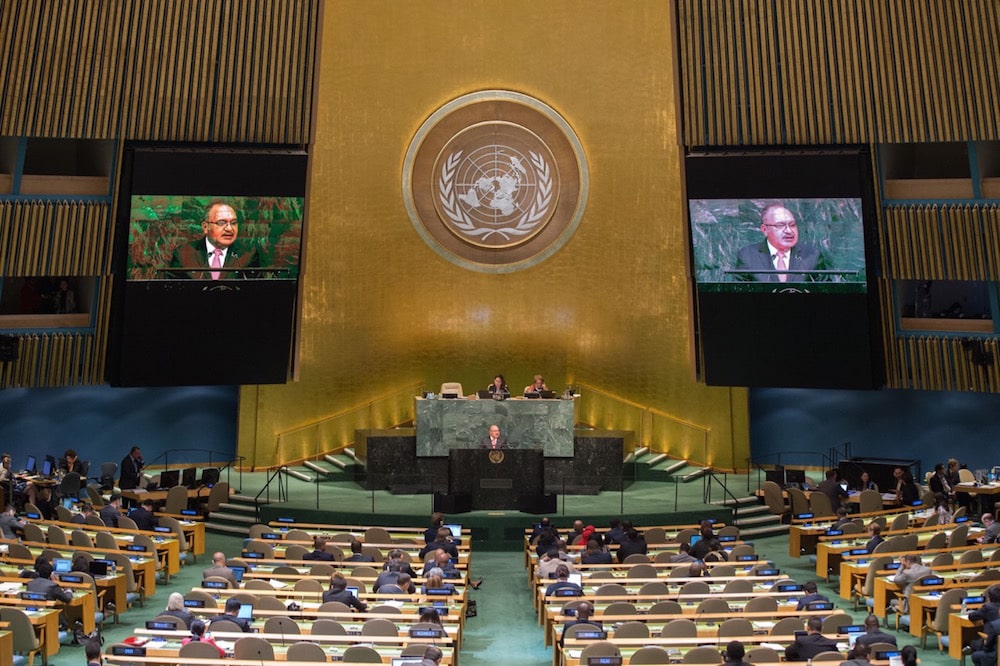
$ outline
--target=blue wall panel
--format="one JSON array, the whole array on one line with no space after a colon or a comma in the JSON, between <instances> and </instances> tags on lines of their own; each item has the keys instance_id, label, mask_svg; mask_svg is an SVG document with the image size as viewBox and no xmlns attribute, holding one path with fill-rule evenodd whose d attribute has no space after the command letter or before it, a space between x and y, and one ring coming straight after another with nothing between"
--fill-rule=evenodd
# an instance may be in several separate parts
<instances>
[{"instance_id":1,"label":"blue wall panel","mask_svg":"<svg viewBox=\"0 0 1000 666\"><path fill-rule=\"evenodd\" d=\"M749 393L751 454L755 462L769 464L776 462L778 452L785 464L820 465L829 448L850 441L853 456L920 459L924 471L933 469L933 464L954 456L971 469L987 468L1000 463L1000 395L919 391L844 391L807 389L754 389ZM810 454L796 454L792 451L806 451Z\"/></svg>"},{"instance_id":2,"label":"blue wall panel","mask_svg":"<svg viewBox=\"0 0 1000 666\"><path fill-rule=\"evenodd\" d=\"M147 465L161 464L169 451L169 463L208 462L210 450L212 462L229 461L235 456L237 437L238 388L225 387L141 388L82 387L42 389L8 389L0 391L0 448L13 454L15 468L20 469L27 454L61 456L66 447L76 449L81 459L90 460L96 473L96 466L105 461L119 462L133 445L141 446ZM189 453L178 449L201 449Z\"/></svg>"}]
</instances>

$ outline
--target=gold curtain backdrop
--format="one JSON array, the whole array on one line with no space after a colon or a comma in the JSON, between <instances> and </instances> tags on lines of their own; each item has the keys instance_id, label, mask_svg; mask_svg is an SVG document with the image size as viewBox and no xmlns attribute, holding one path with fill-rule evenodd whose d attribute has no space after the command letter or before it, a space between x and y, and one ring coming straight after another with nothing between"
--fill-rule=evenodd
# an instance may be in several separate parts
<instances>
[{"instance_id":1,"label":"gold curtain backdrop","mask_svg":"<svg viewBox=\"0 0 1000 666\"><path fill-rule=\"evenodd\" d=\"M725 468L744 465L748 447L745 390L708 388L693 381L691 308L674 87L670 3L638 3L624 11L617 2L470 2L402 3L391 0L359 0L326 4L322 24L297 383L242 389L239 451L258 467L301 458L353 440L353 427L384 427L412 417L412 387L436 390L442 381L461 381L466 393L485 387L497 371L518 391L539 371L556 390L570 383L594 387L581 408L580 419L605 428L645 422L645 445ZM586 211L574 236L550 259L532 268L506 275L487 275L465 270L442 259L420 239L407 217L400 186L404 153L415 131L430 113L454 97L484 89L507 89L534 96L556 109L574 127L587 153L591 182ZM327 419L336 419L335 435L316 435Z\"/></svg>"}]
</instances>

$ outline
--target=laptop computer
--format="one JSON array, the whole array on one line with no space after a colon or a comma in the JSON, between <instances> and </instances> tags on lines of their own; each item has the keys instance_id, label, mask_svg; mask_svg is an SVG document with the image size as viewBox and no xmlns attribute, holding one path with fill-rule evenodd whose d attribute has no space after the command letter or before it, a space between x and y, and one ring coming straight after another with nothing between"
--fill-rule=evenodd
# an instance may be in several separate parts
<instances>
[{"instance_id":1,"label":"laptop computer","mask_svg":"<svg viewBox=\"0 0 1000 666\"><path fill-rule=\"evenodd\" d=\"M58 558L53 560L53 568L56 573L67 573L71 571L72 560L68 559Z\"/></svg>"},{"instance_id":2,"label":"laptop computer","mask_svg":"<svg viewBox=\"0 0 1000 666\"><path fill-rule=\"evenodd\" d=\"M253 620L253 604L241 604L236 618L242 619Z\"/></svg>"},{"instance_id":3,"label":"laptop computer","mask_svg":"<svg viewBox=\"0 0 1000 666\"><path fill-rule=\"evenodd\" d=\"M89 570L91 575L95 577L106 577L108 574L108 566L105 560L93 560L89 562Z\"/></svg>"},{"instance_id":4,"label":"laptop computer","mask_svg":"<svg viewBox=\"0 0 1000 666\"><path fill-rule=\"evenodd\" d=\"M489 390L478 390L477 393L477 398L482 399L492 399L493 395Z\"/></svg>"}]
</instances>

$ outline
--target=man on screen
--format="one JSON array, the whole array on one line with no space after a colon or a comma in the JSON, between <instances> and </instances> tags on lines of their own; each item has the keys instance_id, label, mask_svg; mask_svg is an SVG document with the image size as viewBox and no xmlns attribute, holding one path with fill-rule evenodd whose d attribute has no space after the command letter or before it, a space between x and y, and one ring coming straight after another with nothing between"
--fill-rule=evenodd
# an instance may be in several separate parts
<instances>
[{"instance_id":1,"label":"man on screen","mask_svg":"<svg viewBox=\"0 0 1000 666\"><path fill-rule=\"evenodd\" d=\"M734 274L735 279L741 281L780 282L796 282L815 281L823 279L822 275L798 272L826 269L824 258L816 247L798 243L798 228L794 215L786 208L777 204L768 205L762 212L760 229L766 238L761 242L743 247L738 253L735 269L742 272ZM772 273L753 273L752 270L779 271ZM792 271L787 274L780 271Z\"/></svg>"},{"instance_id":2,"label":"man on screen","mask_svg":"<svg viewBox=\"0 0 1000 666\"><path fill-rule=\"evenodd\" d=\"M208 207L201 225L204 236L176 248L171 259L171 268L196 269L191 271L176 271L171 274L174 278L209 279L214 280L252 277L255 272L234 271L221 269L248 268L260 268L260 259L257 252L238 243L238 220L235 210L224 202L215 202Z\"/></svg>"}]
</instances>

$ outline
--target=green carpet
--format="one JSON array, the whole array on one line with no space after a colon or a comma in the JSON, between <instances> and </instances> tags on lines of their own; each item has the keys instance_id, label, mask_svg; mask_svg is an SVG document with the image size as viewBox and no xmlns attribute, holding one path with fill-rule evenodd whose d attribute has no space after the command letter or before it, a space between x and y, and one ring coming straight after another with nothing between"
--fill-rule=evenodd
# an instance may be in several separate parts
<instances>
[{"instance_id":1,"label":"green carpet","mask_svg":"<svg viewBox=\"0 0 1000 666\"><path fill-rule=\"evenodd\" d=\"M473 550L471 574L485 578L481 590L471 592L471 598L477 601L478 616L467 621L460 660L461 666L533 665L544 666L551 664L551 651L543 646L543 635L535 616L520 552L480 550ZM154 618L165 606L167 597L171 591L184 592L200 583L202 571L210 558L207 554L194 564L187 566L166 585L158 585L155 597L147 600L144 608L137 607L122 615L123 625L107 624L104 632L108 645L129 636L133 626L142 626L146 620ZM781 570L800 582L816 578L808 558L796 559L788 557L787 537L771 537L756 540L757 551L775 562ZM242 538L208 534L207 552L219 550L233 555L241 550ZM77 666L84 662L83 649L75 646L66 646L49 662L55 666ZM838 597L835 583L818 582L821 589L840 607L859 622L864 616ZM919 650L923 666L943 666L954 661L933 649ZM567 513L554 518L560 524L569 524L576 515L587 517L587 513L569 514L569 507L580 508L585 504L596 506L595 498L568 501ZM659 504L673 503L673 484L662 484ZM904 633L898 633L900 645L917 644L916 639ZM689 491L693 495L697 494L696 505L701 506L701 494ZM536 518L525 516L526 525ZM426 504L421 503L419 510L427 510Z\"/></svg>"}]
</instances>

